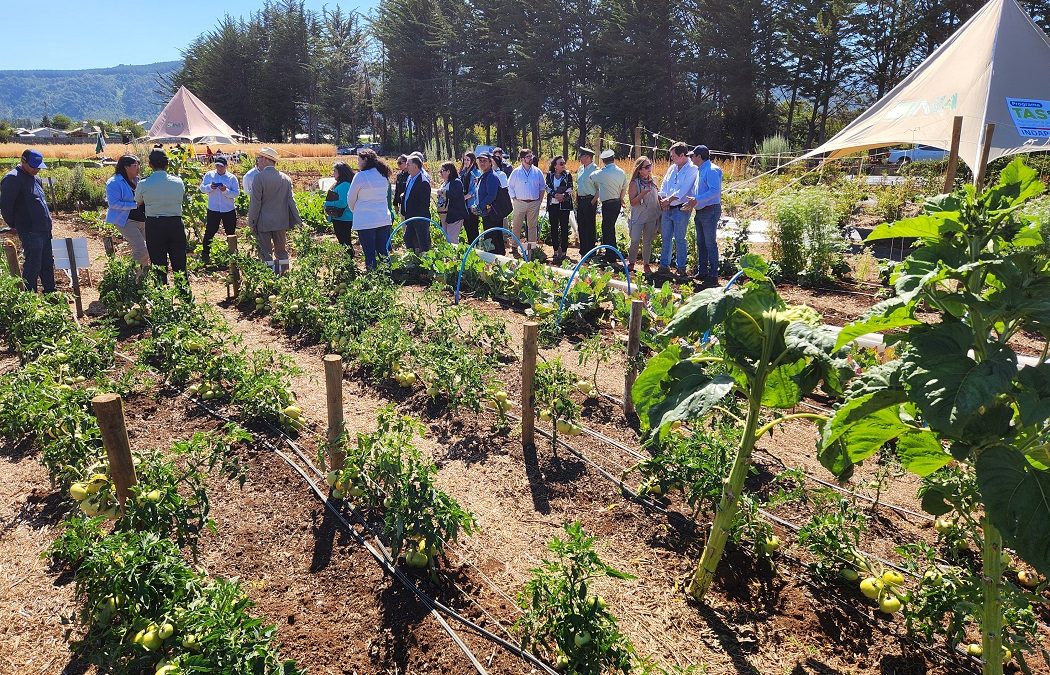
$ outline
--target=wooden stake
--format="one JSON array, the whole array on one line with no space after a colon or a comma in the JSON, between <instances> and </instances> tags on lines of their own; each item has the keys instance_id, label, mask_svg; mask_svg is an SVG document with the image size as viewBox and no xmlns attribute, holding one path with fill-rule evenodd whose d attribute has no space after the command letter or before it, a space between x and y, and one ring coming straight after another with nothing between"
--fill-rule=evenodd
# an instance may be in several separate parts
<instances>
[{"instance_id":1,"label":"wooden stake","mask_svg":"<svg viewBox=\"0 0 1050 675\"><path fill-rule=\"evenodd\" d=\"M635 361L640 349L640 333L645 302L639 299L632 299L627 348L628 367L626 373L623 411L625 416L631 416L635 411L632 394L633 385L637 376Z\"/></svg>"},{"instance_id":2,"label":"wooden stake","mask_svg":"<svg viewBox=\"0 0 1050 675\"><path fill-rule=\"evenodd\" d=\"M6 258L8 271L13 277L20 278L21 274L17 251L13 242L8 240L4 242L4 247Z\"/></svg>"},{"instance_id":3,"label":"wooden stake","mask_svg":"<svg viewBox=\"0 0 1050 675\"><path fill-rule=\"evenodd\" d=\"M330 354L323 357L327 397L328 426L327 433L330 470L337 470L342 469L345 461L345 455L340 444L344 428L343 399L342 392L343 370L343 362L341 356L337 354Z\"/></svg>"},{"instance_id":4,"label":"wooden stake","mask_svg":"<svg viewBox=\"0 0 1050 675\"><path fill-rule=\"evenodd\" d=\"M84 316L79 279L78 267L72 238L65 238L66 245L70 268L70 276L74 297L77 318L81 318Z\"/></svg>"},{"instance_id":5,"label":"wooden stake","mask_svg":"<svg viewBox=\"0 0 1050 675\"><path fill-rule=\"evenodd\" d=\"M992 139L995 127L994 123L989 122L985 124L983 143L978 165L974 173L974 185L979 192L982 189L985 177Z\"/></svg>"},{"instance_id":6,"label":"wooden stake","mask_svg":"<svg viewBox=\"0 0 1050 675\"><path fill-rule=\"evenodd\" d=\"M238 237L236 233L232 235L227 235L227 244L231 258L229 271L231 280L233 298L239 297L240 283L239 269L234 259L238 250Z\"/></svg>"},{"instance_id":7,"label":"wooden stake","mask_svg":"<svg viewBox=\"0 0 1050 675\"><path fill-rule=\"evenodd\" d=\"M535 446L535 411L534 382L536 366L539 324L535 322L525 322L524 327L524 334L522 368L521 402L522 410L522 438L523 448L527 449Z\"/></svg>"},{"instance_id":8,"label":"wooden stake","mask_svg":"<svg viewBox=\"0 0 1050 675\"><path fill-rule=\"evenodd\" d=\"M640 126L636 126L634 132L634 137L633 158L636 159L641 156L641 132L642 130Z\"/></svg>"},{"instance_id":9,"label":"wooden stake","mask_svg":"<svg viewBox=\"0 0 1050 675\"><path fill-rule=\"evenodd\" d=\"M103 238L103 243L105 251L107 257L112 258L115 256L115 247L113 237L110 235L105 235Z\"/></svg>"},{"instance_id":10,"label":"wooden stake","mask_svg":"<svg viewBox=\"0 0 1050 675\"><path fill-rule=\"evenodd\" d=\"M122 510L130 488L137 484L137 480L126 427L122 399L118 394L104 393L93 398L92 403L99 425L109 461L111 475L115 488L118 501Z\"/></svg>"},{"instance_id":11,"label":"wooden stake","mask_svg":"<svg viewBox=\"0 0 1050 675\"><path fill-rule=\"evenodd\" d=\"M953 129L947 169L943 189L943 193L950 193L953 189L958 165L959 153L959 149L963 120L963 116L954 116Z\"/></svg>"}]
</instances>

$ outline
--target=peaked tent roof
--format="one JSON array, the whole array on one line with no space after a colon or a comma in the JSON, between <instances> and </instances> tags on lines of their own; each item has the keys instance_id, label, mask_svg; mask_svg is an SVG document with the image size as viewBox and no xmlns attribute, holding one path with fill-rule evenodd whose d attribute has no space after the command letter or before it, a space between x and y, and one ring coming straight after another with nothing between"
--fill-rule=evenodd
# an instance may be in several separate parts
<instances>
[{"instance_id":1,"label":"peaked tent roof","mask_svg":"<svg viewBox=\"0 0 1050 675\"><path fill-rule=\"evenodd\" d=\"M865 149L912 143L950 149L954 115L964 117L959 152L960 158L972 168L978 164L985 122L996 124L988 160L1014 154L1050 149L1050 40L1014 0L991 0L899 84L843 130L804 157L828 153L829 159Z\"/></svg>"},{"instance_id":2,"label":"peaked tent roof","mask_svg":"<svg viewBox=\"0 0 1050 675\"><path fill-rule=\"evenodd\" d=\"M148 140L158 140L196 142L209 142L223 144L233 144L235 138L243 138L183 85L176 93L160 114L148 133Z\"/></svg>"}]
</instances>

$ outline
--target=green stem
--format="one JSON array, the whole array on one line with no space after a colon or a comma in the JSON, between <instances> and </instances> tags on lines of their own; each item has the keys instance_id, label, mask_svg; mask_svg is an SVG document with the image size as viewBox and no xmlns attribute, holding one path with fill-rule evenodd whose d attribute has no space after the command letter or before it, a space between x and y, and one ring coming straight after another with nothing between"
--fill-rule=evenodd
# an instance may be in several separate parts
<instances>
[{"instance_id":1,"label":"green stem","mask_svg":"<svg viewBox=\"0 0 1050 675\"><path fill-rule=\"evenodd\" d=\"M824 415L813 413L797 413L779 417L773 420L762 427L756 432L755 437L756 441L762 438L765 434L770 432L775 426L781 423L796 419L809 419L821 421L827 421L828 417Z\"/></svg>"},{"instance_id":2,"label":"green stem","mask_svg":"<svg viewBox=\"0 0 1050 675\"><path fill-rule=\"evenodd\" d=\"M1002 629L1003 620L1000 596L1002 581L1002 542L1001 535L986 515L982 521L984 536L982 554L983 560L982 583L984 600L981 621L983 657L982 675L999 675L1003 674L1002 647Z\"/></svg>"},{"instance_id":3,"label":"green stem","mask_svg":"<svg viewBox=\"0 0 1050 675\"><path fill-rule=\"evenodd\" d=\"M737 513L738 502L748 470L751 464L751 458L756 439L756 431L761 411L761 395L765 382L765 367L762 363L758 369L759 377L752 387L746 424L728 480L724 485L723 491L706 545L690 585L690 594L698 601L702 601L713 580L716 569L721 558Z\"/></svg>"}]
</instances>

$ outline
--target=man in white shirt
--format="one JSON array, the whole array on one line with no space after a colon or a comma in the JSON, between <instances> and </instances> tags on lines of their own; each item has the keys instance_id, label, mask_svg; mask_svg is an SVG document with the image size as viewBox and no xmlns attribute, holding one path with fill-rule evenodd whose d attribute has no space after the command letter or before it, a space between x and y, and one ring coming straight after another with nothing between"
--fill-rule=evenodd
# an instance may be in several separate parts
<instances>
[{"instance_id":1,"label":"man in white shirt","mask_svg":"<svg viewBox=\"0 0 1050 675\"><path fill-rule=\"evenodd\" d=\"M531 250L538 243L538 219L540 210L546 191L545 177L542 171L534 166L534 155L531 150L523 149L519 152L520 165L511 172L508 181L508 188L513 207L512 218L512 229L516 237L521 238L523 220L526 226L525 237L527 250Z\"/></svg>"},{"instance_id":2,"label":"man in white shirt","mask_svg":"<svg viewBox=\"0 0 1050 675\"><path fill-rule=\"evenodd\" d=\"M661 228L662 247L658 274L670 274L672 242L674 246L674 262L678 275L683 277L688 276L687 263L688 249L686 245L686 233L690 218L691 204L695 194L698 173L698 169L688 158L689 149L683 142L672 144L670 151L671 165L661 184L659 195L661 208L663 212Z\"/></svg>"},{"instance_id":3,"label":"man in white shirt","mask_svg":"<svg viewBox=\"0 0 1050 675\"><path fill-rule=\"evenodd\" d=\"M251 192L252 183L254 179L258 174L260 170L259 167L259 161L256 157L254 167L246 172L242 180L243 188L244 193L250 196Z\"/></svg>"},{"instance_id":4,"label":"man in white shirt","mask_svg":"<svg viewBox=\"0 0 1050 675\"><path fill-rule=\"evenodd\" d=\"M210 264L210 245L221 224L226 234L233 235L236 230L236 198L239 193L239 185L236 176L228 172L227 161L223 156L217 156L214 161L214 170L208 172L204 175L199 191L208 195L208 203L206 219L206 227L203 239L202 263L206 266Z\"/></svg>"}]
</instances>

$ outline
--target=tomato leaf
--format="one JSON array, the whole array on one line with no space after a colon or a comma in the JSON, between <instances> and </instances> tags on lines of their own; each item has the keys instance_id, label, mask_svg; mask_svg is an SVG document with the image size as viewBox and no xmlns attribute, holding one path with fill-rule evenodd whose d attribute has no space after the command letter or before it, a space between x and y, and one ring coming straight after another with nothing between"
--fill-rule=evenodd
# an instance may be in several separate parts
<instances>
[{"instance_id":1,"label":"tomato leaf","mask_svg":"<svg viewBox=\"0 0 1050 675\"><path fill-rule=\"evenodd\" d=\"M1019 556L1043 574L1050 574L1050 472L1037 469L1030 464L1022 454L1009 446L998 445L987 448L978 455L976 462L976 474L979 488L984 499L989 518L1000 531L1005 544L1016 551Z\"/></svg>"}]
</instances>

